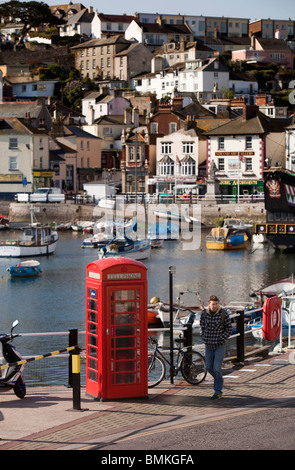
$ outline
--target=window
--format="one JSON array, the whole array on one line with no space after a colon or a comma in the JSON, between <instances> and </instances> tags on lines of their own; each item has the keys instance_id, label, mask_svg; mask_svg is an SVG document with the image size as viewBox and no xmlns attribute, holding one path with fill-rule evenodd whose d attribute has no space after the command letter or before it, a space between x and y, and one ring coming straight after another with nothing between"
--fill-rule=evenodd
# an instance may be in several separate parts
<instances>
[{"instance_id":1,"label":"window","mask_svg":"<svg viewBox=\"0 0 295 470\"><path fill-rule=\"evenodd\" d=\"M134 149L133 147L129 147L129 161L133 161L134 159Z\"/></svg>"},{"instance_id":2,"label":"window","mask_svg":"<svg viewBox=\"0 0 295 470\"><path fill-rule=\"evenodd\" d=\"M161 145L161 153L167 155L167 154L171 154L172 152L172 143L170 142L162 142Z\"/></svg>"},{"instance_id":3,"label":"window","mask_svg":"<svg viewBox=\"0 0 295 470\"><path fill-rule=\"evenodd\" d=\"M218 166L217 164L218 171L224 171L225 169L225 165L224 158L218 158Z\"/></svg>"},{"instance_id":4,"label":"window","mask_svg":"<svg viewBox=\"0 0 295 470\"><path fill-rule=\"evenodd\" d=\"M170 124L169 122L169 127L170 133L176 132L177 128L177 124L173 122L171 122Z\"/></svg>"},{"instance_id":5,"label":"window","mask_svg":"<svg viewBox=\"0 0 295 470\"><path fill-rule=\"evenodd\" d=\"M16 156L10 156L9 159L9 170L16 170L18 169L18 165L17 158Z\"/></svg>"},{"instance_id":6,"label":"window","mask_svg":"<svg viewBox=\"0 0 295 470\"><path fill-rule=\"evenodd\" d=\"M252 149L252 136L246 136L246 149Z\"/></svg>"},{"instance_id":7,"label":"window","mask_svg":"<svg viewBox=\"0 0 295 470\"><path fill-rule=\"evenodd\" d=\"M192 154L194 151L194 144L191 142L183 142L183 154Z\"/></svg>"},{"instance_id":8,"label":"window","mask_svg":"<svg viewBox=\"0 0 295 470\"><path fill-rule=\"evenodd\" d=\"M104 127L103 130L103 135L112 135L112 127Z\"/></svg>"},{"instance_id":9,"label":"window","mask_svg":"<svg viewBox=\"0 0 295 470\"><path fill-rule=\"evenodd\" d=\"M18 148L18 139L13 137L9 138L9 148Z\"/></svg>"},{"instance_id":10,"label":"window","mask_svg":"<svg viewBox=\"0 0 295 470\"><path fill-rule=\"evenodd\" d=\"M107 61L107 67L110 67L111 66L110 59L108 56Z\"/></svg>"},{"instance_id":11,"label":"window","mask_svg":"<svg viewBox=\"0 0 295 470\"><path fill-rule=\"evenodd\" d=\"M151 124L151 133L154 134L158 133L158 123L154 123L156 122L152 123Z\"/></svg>"},{"instance_id":12,"label":"window","mask_svg":"<svg viewBox=\"0 0 295 470\"><path fill-rule=\"evenodd\" d=\"M218 140L218 149L223 149L225 148L224 143L224 137L219 137Z\"/></svg>"},{"instance_id":13,"label":"window","mask_svg":"<svg viewBox=\"0 0 295 470\"><path fill-rule=\"evenodd\" d=\"M159 175L162 176L173 176L174 174L174 163L169 157L169 160L159 162L158 171L159 169Z\"/></svg>"},{"instance_id":14,"label":"window","mask_svg":"<svg viewBox=\"0 0 295 470\"><path fill-rule=\"evenodd\" d=\"M245 170L248 171L252 171L252 158L250 157L246 157L246 163Z\"/></svg>"},{"instance_id":15,"label":"window","mask_svg":"<svg viewBox=\"0 0 295 470\"><path fill-rule=\"evenodd\" d=\"M181 162L180 171L181 175L186 176L194 176L196 173L196 165L195 161L191 158L188 159L190 160L183 162L183 161Z\"/></svg>"}]
</instances>

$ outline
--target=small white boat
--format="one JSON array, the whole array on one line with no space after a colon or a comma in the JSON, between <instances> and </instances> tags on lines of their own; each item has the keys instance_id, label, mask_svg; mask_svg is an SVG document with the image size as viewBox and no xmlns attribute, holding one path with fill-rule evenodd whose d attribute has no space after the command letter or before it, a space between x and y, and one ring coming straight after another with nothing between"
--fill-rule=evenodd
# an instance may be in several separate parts
<instances>
[{"instance_id":1,"label":"small white boat","mask_svg":"<svg viewBox=\"0 0 295 470\"><path fill-rule=\"evenodd\" d=\"M127 257L136 260L143 260L149 258L151 253L151 243L149 239L135 240L130 239L125 236L124 239L116 239L106 246L103 247L98 250L98 254L100 258L111 257Z\"/></svg>"},{"instance_id":2,"label":"small white boat","mask_svg":"<svg viewBox=\"0 0 295 470\"><path fill-rule=\"evenodd\" d=\"M161 248L163 246L164 240L154 239L150 239L151 243L151 247L154 248Z\"/></svg>"},{"instance_id":3,"label":"small white boat","mask_svg":"<svg viewBox=\"0 0 295 470\"><path fill-rule=\"evenodd\" d=\"M223 220L223 225L221 225L225 228L232 228L241 230L245 230L248 229L254 225L250 224L246 224L244 220L243 219L239 219L227 218Z\"/></svg>"},{"instance_id":4,"label":"small white boat","mask_svg":"<svg viewBox=\"0 0 295 470\"><path fill-rule=\"evenodd\" d=\"M294 280L292 275L290 278L283 279L270 284L266 286L262 287L254 292L255 293L251 294L252 297L257 296L263 296L270 297L282 294L286 296L286 295L290 295L295 294L295 278Z\"/></svg>"},{"instance_id":5,"label":"small white boat","mask_svg":"<svg viewBox=\"0 0 295 470\"><path fill-rule=\"evenodd\" d=\"M13 278L20 277L31 277L38 276L42 271L41 272L41 267L39 262L35 260L27 260L16 264L8 268L7 269L7 270Z\"/></svg>"},{"instance_id":6,"label":"small white boat","mask_svg":"<svg viewBox=\"0 0 295 470\"><path fill-rule=\"evenodd\" d=\"M86 228L87 230L92 229L93 231L94 222L84 221L78 221L71 225L72 230L75 231L84 231Z\"/></svg>"},{"instance_id":7,"label":"small white boat","mask_svg":"<svg viewBox=\"0 0 295 470\"><path fill-rule=\"evenodd\" d=\"M24 257L48 255L54 254L59 238L57 232L50 226L36 224L32 224L23 228L23 234L21 240L10 240L0 241L0 257Z\"/></svg>"}]
</instances>

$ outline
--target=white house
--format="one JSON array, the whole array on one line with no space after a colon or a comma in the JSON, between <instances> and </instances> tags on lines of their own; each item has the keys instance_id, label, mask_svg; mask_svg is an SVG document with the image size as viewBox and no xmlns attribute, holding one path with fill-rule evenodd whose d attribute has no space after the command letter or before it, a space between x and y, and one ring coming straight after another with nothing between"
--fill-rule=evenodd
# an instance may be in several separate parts
<instances>
[{"instance_id":1,"label":"white house","mask_svg":"<svg viewBox=\"0 0 295 470\"><path fill-rule=\"evenodd\" d=\"M67 23L58 27L60 36L73 36L76 34L83 36L90 37L92 31L91 27L92 21L94 14L91 7L89 9L85 8L75 14L68 17Z\"/></svg>"},{"instance_id":2,"label":"white house","mask_svg":"<svg viewBox=\"0 0 295 470\"><path fill-rule=\"evenodd\" d=\"M102 116L113 115L123 115L126 108L130 107L130 102L126 99L119 96L114 96L109 94L105 95L98 92L92 92L83 99L82 100L82 113L86 118L87 124L92 124L94 120Z\"/></svg>"},{"instance_id":3,"label":"white house","mask_svg":"<svg viewBox=\"0 0 295 470\"><path fill-rule=\"evenodd\" d=\"M159 191L166 189L173 192L175 185L179 185L183 188L189 188L195 186L198 175L198 166L206 157L206 140L199 129L195 127L188 129L186 127L170 134L157 138L156 151L156 175L153 180L156 180Z\"/></svg>"},{"instance_id":4,"label":"white house","mask_svg":"<svg viewBox=\"0 0 295 470\"><path fill-rule=\"evenodd\" d=\"M123 35L130 24L134 20L134 16L122 15L111 15L102 13L98 13L96 10L91 25L91 38L99 39L108 35L113 34L119 34Z\"/></svg>"},{"instance_id":5,"label":"white house","mask_svg":"<svg viewBox=\"0 0 295 470\"><path fill-rule=\"evenodd\" d=\"M55 96L55 85L59 82L56 80L46 80L42 81L36 80L30 80L23 81L13 82L9 80L12 86L12 92L15 97L19 99L35 99L39 97L49 98Z\"/></svg>"},{"instance_id":6,"label":"white house","mask_svg":"<svg viewBox=\"0 0 295 470\"><path fill-rule=\"evenodd\" d=\"M282 165L285 158L285 131L283 121L268 118L259 110L258 106L244 106L242 115L235 119L210 131L205 133L208 139L207 146L207 174L211 173L209 170L212 165L216 168L216 176L219 180L221 189L223 194L235 195L244 193L252 194L256 191L263 191L263 171L265 164L267 158L271 160L273 167L276 163Z\"/></svg>"},{"instance_id":7,"label":"white house","mask_svg":"<svg viewBox=\"0 0 295 470\"><path fill-rule=\"evenodd\" d=\"M222 90L229 87L229 71L217 58L204 60L194 60L176 64L172 67L170 67L159 72L138 76L133 79L132 86L138 91L144 93L148 92L155 93L158 99L168 96L172 96L176 88L180 92L194 92L198 100L203 103L208 101L213 98L222 97Z\"/></svg>"},{"instance_id":8,"label":"white house","mask_svg":"<svg viewBox=\"0 0 295 470\"><path fill-rule=\"evenodd\" d=\"M31 192L37 187L50 185L50 180L53 172L49 171L49 137L43 132L33 128L32 126L27 127L25 123L18 119L1 119L0 140L0 153L2 157L0 160L0 190L2 199L13 199L15 193L24 191ZM24 181L27 183L24 187Z\"/></svg>"}]
</instances>

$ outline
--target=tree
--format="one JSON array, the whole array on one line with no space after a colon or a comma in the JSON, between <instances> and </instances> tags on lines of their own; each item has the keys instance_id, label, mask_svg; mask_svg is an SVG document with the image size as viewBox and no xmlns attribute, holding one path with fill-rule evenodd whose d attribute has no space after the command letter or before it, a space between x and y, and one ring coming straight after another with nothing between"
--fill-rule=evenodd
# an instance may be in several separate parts
<instances>
[{"instance_id":1,"label":"tree","mask_svg":"<svg viewBox=\"0 0 295 470\"><path fill-rule=\"evenodd\" d=\"M54 15L52 13L48 5L45 3L37 1L22 1L12 0L8 2L0 5L0 15L4 20L5 24L11 22L11 18L13 18L15 23L22 25L22 30L21 28L19 43L22 43L27 33L33 28L38 27L43 24L53 25L64 24L64 21L59 19Z\"/></svg>"}]
</instances>

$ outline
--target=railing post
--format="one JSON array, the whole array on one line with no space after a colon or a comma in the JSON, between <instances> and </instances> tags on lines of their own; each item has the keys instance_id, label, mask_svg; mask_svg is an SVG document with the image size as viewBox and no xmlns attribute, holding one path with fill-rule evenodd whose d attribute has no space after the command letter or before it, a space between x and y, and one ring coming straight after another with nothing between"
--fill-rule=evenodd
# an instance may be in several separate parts
<instances>
[{"instance_id":1,"label":"railing post","mask_svg":"<svg viewBox=\"0 0 295 470\"><path fill-rule=\"evenodd\" d=\"M78 345L78 329L70 329L69 332L69 347L76 346ZM73 387L72 367L72 353L70 353L69 358L68 380L68 386L69 388Z\"/></svg>"},{"instance_id":2,"label":"railing post","mask_svg":"<svg viewBox=\"0 0 295 470\"><path fill-rule=\"evenodd\" d=\"M244 342L244 310L240 310L236 312L239 314L237 318L237 334L238 332L237 341L237 361L241 363L243 363L245 359Z\"/></svg>"}]
</instances>

